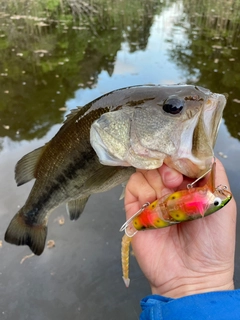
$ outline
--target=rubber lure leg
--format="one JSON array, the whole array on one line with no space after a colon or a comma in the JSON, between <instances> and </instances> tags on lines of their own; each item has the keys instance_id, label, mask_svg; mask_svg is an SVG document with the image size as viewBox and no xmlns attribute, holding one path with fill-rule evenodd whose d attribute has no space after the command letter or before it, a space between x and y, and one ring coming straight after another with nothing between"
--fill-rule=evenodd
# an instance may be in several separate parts
<instances>
[{"instance_id":1,"label":"rubber lure leg","mask_svg":"<svg viewBox=\"0 0 240 320\"><path fill-rule=\"evenodd\" d=\"M122 236L121 250L122 268L123 275L122 277L126 287L129 287L130 282L129 275L129 255L131 239L133 238L127 236L125 233L123 237Z\"/></svg>"}]
</instances>

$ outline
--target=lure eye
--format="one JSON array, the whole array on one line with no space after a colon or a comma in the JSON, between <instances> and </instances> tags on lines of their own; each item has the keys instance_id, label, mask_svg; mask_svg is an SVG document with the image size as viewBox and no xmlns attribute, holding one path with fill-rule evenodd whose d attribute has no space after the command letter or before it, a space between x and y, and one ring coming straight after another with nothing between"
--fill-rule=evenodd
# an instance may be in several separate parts
<instances>
[{"instance_id":1,"label":"lure eye","mask_svg":"<svg viewBox=\"0 0 240 320\"><path fill-rule=\"evenodd\" d=\"M216 207L220 205L222 202L222 200L218 197L217 196L214 200L214 202L213 203L215 207L216 205Z\"/></svg>"},{"instance_id":2,"label":"lure eye","mask_svg":"<svg viewBox=\"0 0 240 320\"><path fill-rule=\"evenodd\" d=\"M167 113L174 114L172 115L179 114L181 112L184 106L184 101L175 96L171 96L166 100L165 101L163 105L163 110Z\"/></svg>"}]
</instances>

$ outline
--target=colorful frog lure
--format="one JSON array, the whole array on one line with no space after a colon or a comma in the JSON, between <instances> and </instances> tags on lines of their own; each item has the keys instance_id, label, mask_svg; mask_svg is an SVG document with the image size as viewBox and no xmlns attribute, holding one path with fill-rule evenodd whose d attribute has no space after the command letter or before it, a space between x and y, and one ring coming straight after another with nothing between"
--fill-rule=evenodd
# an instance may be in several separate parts
<instances>
[{"instance_id":1,"label":"colorful frog lure","mask_svg":"<svg viewBox=\"0 0 240 320\"><path fill-rule=\"evenodd\" d=\"M232 194L228 191L226 186L220 185L215 188L215 169L216 165L214 161L212 168L201 177L186 187L189 189L174 192L154 201L155 202L144 204L141 209L137 212L128 220L124 224L119 231L125 230L125 234L122 239L122 260L123 280L127 288L130 284L129 273L129 248L132 237L139 231L149 229L164 228L181 222L195 220L209 215L219 210L227 204L232 199ZM206 175L206 174L211 171L210 177L207 184L202 187L193 187L196 182Z\"/></svg>"}]
</instances>

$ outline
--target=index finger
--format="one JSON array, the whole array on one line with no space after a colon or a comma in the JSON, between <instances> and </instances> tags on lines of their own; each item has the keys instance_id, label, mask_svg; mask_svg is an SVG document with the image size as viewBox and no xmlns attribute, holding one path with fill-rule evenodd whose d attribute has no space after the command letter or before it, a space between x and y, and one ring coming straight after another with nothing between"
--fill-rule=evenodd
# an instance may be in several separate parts
<instances>
[{"instance_id":1,"label":"index finger","mask_svg":"<svg viewBox=\"0 0 240 320\"><path fill-rule=\"evenodd\" d=\"M175 170L163 165L161 168L152 170L139 170L131 176L127 184L125 192L125 209L127 213L127 218L132 217L130 216L139 210L144 203L153 201L160 198L166 194L173 192L170 188L176 187L181 184L183 178L181 174Z\"/></svg>"}]
</instances>

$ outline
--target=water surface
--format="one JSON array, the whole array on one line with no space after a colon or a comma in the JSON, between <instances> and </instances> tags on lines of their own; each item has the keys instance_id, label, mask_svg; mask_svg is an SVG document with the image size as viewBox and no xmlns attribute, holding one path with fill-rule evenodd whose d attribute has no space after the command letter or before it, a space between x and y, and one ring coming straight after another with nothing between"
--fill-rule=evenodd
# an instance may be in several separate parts
<instances>
[{"instance_id":1,"label":"water surface","mask_svg":"<svg viewBox=\"0 0 240 320\"><path fill-rule=\"evenodd\" d=\"M11 218L23 204L30 190L32 182L17 189L14 179L14 166L23 155L47 142L59 129L66 115L72 109L83 105L106 92L126 86L140 84L158 84L191 83L207 87L213 92L228 93L228 100L215 149L216 154L226 167L232 189L240 210L239 184L240 134L240 32L239 1L219 1L217 9L214 1L123 1L91 1L88 7L70 6L68 2L48 1L43 6L33 1L26 2L25 6L14 2L1 2L0 23L0 202L1 223L0 227L1 253L0 272L0 309L1 319L21 320L30 319L137 319L140 312L139 300L151 292L134 258L131 257L131 285L128 290L124 287L121 277L120 251L121 235L118 231L125 219L123 202L118 200L121 193L121 186L107 193L92 196L81 218L73 223L69 221L63 205L50 216L48 238L54 240L55 247L45 250L42 256L21 260L31 253L27 247L16 247L3 242L3 235ZM236 287L240 287L240 241L239 236L236 253L235 278ZM240 227L238 222L238 235Z\"/></svg>"}]
</instances>

